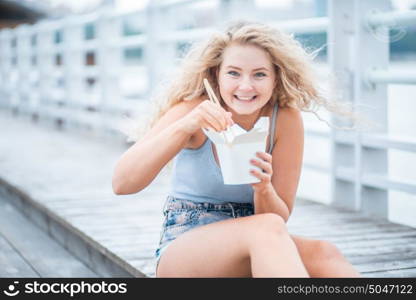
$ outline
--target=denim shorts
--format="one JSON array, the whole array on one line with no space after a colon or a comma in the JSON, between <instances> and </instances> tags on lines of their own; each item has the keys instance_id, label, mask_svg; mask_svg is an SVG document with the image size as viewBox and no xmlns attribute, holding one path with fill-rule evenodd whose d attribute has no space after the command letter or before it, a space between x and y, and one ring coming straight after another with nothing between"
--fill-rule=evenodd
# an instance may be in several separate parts
<instances>
[{"instance_id":1,"label":"denim shorts","mask_svg":"<svg viewBox=\"0 0 416 300\"><path fill-rule=\"evenodd\" d=\"M226 202L221 204L217 204L208 202L197 202L189 200L181 199L172 196L168 196L164 206L163 213L165 217L161 232L159 246L155 253L157 261L157 266L161 256L166 249L168 245L180 235L190 230L199 226L233 218L248 216L254 214L254 208L252 203L246 203Z\"/></svg>"}]
</instances>

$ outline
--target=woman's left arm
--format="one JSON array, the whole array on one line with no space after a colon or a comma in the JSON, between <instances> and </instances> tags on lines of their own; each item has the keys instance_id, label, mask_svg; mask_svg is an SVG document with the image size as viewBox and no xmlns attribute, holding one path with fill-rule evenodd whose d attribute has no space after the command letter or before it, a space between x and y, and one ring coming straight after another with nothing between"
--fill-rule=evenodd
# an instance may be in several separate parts
<instances>
[{"instance_id":1,"label":"woman's left arm","mask_svg":"<svg viewBox=\"0 0 416 300\"><path fill-rule=\"evenodd\" d=\"M276 124L276 146L274 147L272 155L264 152L258 153L256 159L251 161L252 164L261 168L265 172L255 171L251 174L262 181L252 185L254 190L254 200L255 214L272 212L280 215L286 222L292 211L300 176L303 158L304 136L304 131L302 117L300 111L293 108L280 108Z\"/></svg>"}]
</instances>

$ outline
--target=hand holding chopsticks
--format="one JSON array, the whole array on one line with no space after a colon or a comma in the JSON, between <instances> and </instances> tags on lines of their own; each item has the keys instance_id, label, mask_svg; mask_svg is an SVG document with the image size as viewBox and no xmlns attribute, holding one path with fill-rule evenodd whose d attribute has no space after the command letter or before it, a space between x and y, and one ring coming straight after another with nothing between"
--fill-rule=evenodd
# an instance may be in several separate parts
<instances>
[{"instance_id":1,"label":"hand holding chopsticks","mask_svg":"<svg viewBox=\"0 0 416 300\"><path fill-rule=\"evenodd\" d=\"M220 101L219 101L214 92L211 86L210 86L209 82L205 77L203 80L203 83L207 92L208 96L211 101L215 103L219 106L221 107ZM234 123L232 120L231 118L231 122Z\"/></svg>"},{"instance_id":2,"label":"hand holding chopsticks","mask_svg":"<svg viewBox=\"0 0 416 300\"><path fill-rule=\"evenodd\" d=\"M221 105L212 88L209 83L209 82L205 77L203 80L203 83L207 92L208 96L211 101L215 103L221 107ZM229 143L227 137L224 132L222 133L224 140L225 140L228 145Z\"/></svg>"},{"instance_id":3,"label":"hand holding chopsticks","mask_svg":"<svg viewBox=\"0 0 416 300\"><path fill-rule=\"evenodd\" d=\"M203 81L204 83L205 89L207 92L209 99L213 102L220 106L221 106L221 104L214 92L209 82L205 77ZM227 138L227 137L223 131L222 135L224 139L227 144L231 144L230 143Z\"/></svg>"}]
</instances>

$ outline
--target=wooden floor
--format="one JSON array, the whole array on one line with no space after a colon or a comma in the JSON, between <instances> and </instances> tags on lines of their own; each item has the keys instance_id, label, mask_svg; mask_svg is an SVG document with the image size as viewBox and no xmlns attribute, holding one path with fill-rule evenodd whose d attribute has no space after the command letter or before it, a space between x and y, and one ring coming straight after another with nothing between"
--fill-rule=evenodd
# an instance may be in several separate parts
<instances>
[{"instance_id":1,"label":"wooden floor","mask_svg":"<svg viewBox=\"0 0 416 300\"><path fill-rule=\"evenodd\" d=\"M288 223L289 231L294 234L312 238L328 240L334 243L355 267L366 277L416 277L416 229L410 227L392 223L378 219L366 217L353 212L334 208L307 201L299 201Z\"/></svg>"},{"instance_id":2,"label":"wooden floor","mask_svg":"<svg viewBox=\"0 0 416 300\"><path fill-rule=\"evenodd\" d=\"M293 213L288 223L289 233L306 237L331 241L335 244L364 277L416 277L416 229L409 227L363 216L353 212L330 207L314 202L299 199L296 203ZM48 207L58 212L62 216L94 238L100 243L150 277L154 276L154 263L153 254L159 238L160 230L163 219L161 213L161 200L165 197L166 189L156 185L142 194L138 194L133 200L126 199L121 200L115 208L113 199L106 202L100 199L67 203L59 201L49 202ZM90 218L95 218L93 223Z\"/></svg>"},{"instance_id":3,"label":"wooden floor","mask_svg":"<svg viewBox=\"0 0 416 300\"><path fill-rule=\"evenodd\" d=\"M0 127L9 129L2 132L0 143L0 195L7 196L10 202L18 204L33 220L37 220L50 235L54 237L99 276L111 276L120 272L112 273L102 267L102 263L113 261L133 276L155 276L155 265L154 252L158 245L163 218L162 209L168 190L168 172L163 173L147 188L138 194L125 196L114 196L111 187L111 179L114 163L125 150L120 144L62 131L29 122L0 113ZM354 213L303 200L298 200L288 224L289 231L293 234L332 241L365 277L416 277L416 229L362 216ZM10 194L10 188L2 189L2 181L12 185L20 194L19 198ZM101 256L93 256L90 248L85 248L82 242L97 250ZM52 216L59 226L41 216L42 213ZM33 203L29 206L20 205L29 197Z\"/></svg>"},{"instance_id":4,"label":"wooden floor","mask_svg":"<svg viewBox=\"0 0 416 300\"><path fill-rule=\"evenodd\" d=\"M29 277L100 277L87 267L54 240L46 233L36 226L15 208L0 197L0 277L16 278Z\"/></svg>"}]
</instances>

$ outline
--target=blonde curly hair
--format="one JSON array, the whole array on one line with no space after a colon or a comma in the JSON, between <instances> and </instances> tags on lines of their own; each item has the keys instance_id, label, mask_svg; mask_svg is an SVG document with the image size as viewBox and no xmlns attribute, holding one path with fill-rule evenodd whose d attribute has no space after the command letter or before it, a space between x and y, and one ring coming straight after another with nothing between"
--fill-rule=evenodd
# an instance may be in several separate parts
<instances>
[{"instance_id":1,"label":"blonde curly hair","mask_svg":"<svg viewBox=\"0 0 416 300\"><path fill-rule=\"evenodd\" d=\"M309 53L303 48L299 41L295 40L293 36L265 24L251 22L239 21L230 25L224 32L216 32L207 40L194 44L183 58L179 71L163 94L154 100L156 110L147 124L147 128L151 127L163 114L176 104L182 101L191 101L203 97L207 98L203 83L204 78L208 79L217 95L219 95L217 72L223 60L223 54L226 48L232 44L253 45L265 50L269 54L276 73L276 85L268 105L273 106L277 101L279 107L290 107L315 114L319 120L326 122L329 126L334 127L316 113L319 108L323 107L329 111L355 120L358 116L352 112L348 103L330 100L321 93L316 82L317 78L312 62L318 51ZM131 139L137 140L137 137Z\"/></svg>"}]
</instances>

